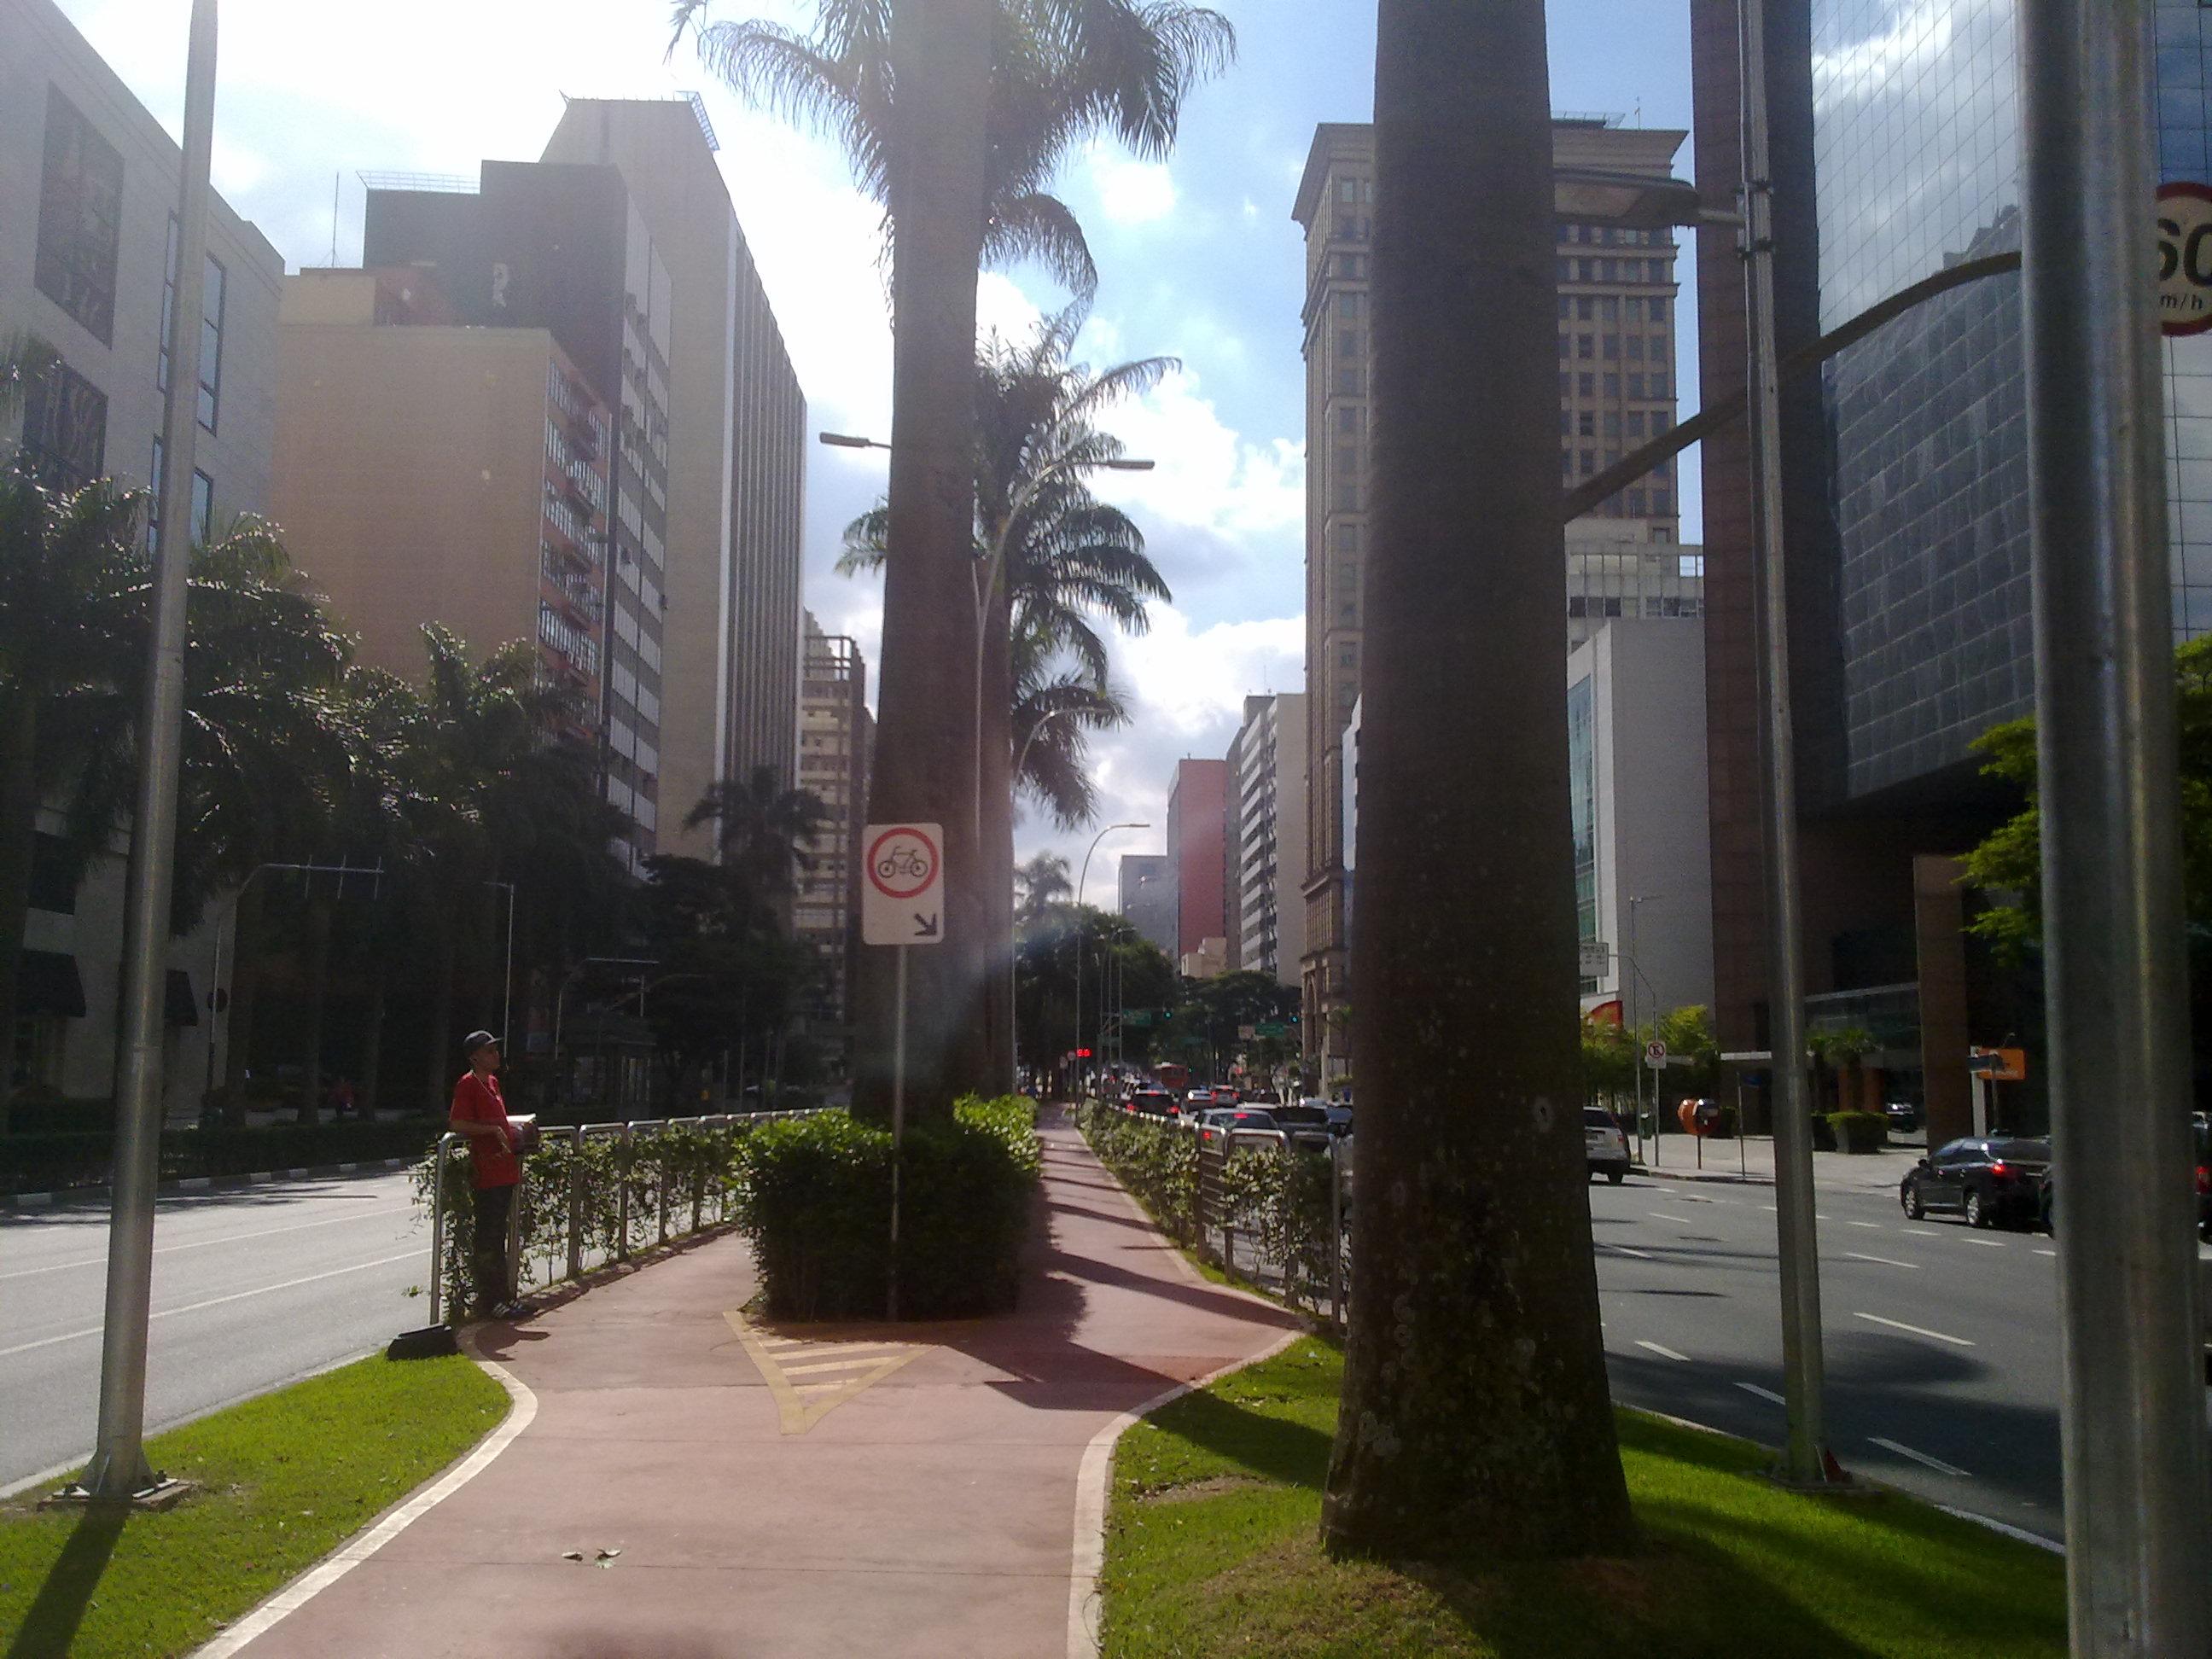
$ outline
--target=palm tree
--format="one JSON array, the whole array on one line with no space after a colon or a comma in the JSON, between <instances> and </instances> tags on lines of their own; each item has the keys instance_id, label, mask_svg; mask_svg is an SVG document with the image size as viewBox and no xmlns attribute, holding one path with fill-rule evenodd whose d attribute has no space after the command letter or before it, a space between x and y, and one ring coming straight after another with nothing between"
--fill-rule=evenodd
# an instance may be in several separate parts
<instances>
[{"instance_id":1,"label":"palm tree","mask_svg":"<svg viewBox=\"0 0 2212 1659\"><path fill-rule=\"evenodd\" d=\"M1542 0L1464 5L1379 0L1373 286L1374 516L1365 594L1369 651L1360 764L1360 915L1352 945L1362 1194L1342 1403L1323 1508L1322 1540L1334 1552L1421 1559L1605 1555L1628 1547L1633 1534L1607 1386L1582 1149L1565 704L1555 641L1565 588L1552 425L1553 158ZM1465 1061L1468 1031L1486 1033L1480 1066Z\"/></svg>"},{"instance_id":2,"label":"palm tree","mask_svg":"<svg viewBox=\"0 0 2212 1659\"><path fill-rule=\"evenodd\" d=\"M1048 187L1063 160L1094 137L1112 136L1143 157L1164 155L1173 149L1184 96L1234 60L1235 31L1220 14L1177 0L994 0L991 90L986 123L987 168L981 243L985 264L994 268L1036 258L1079 296L1095 293L1097 274L1080 225ZM813 28L806 33L763 21L705 21L709 0L677 0L671 51L692 32L703 64L751 103L833 135L843 147L860 186L890 212L893 81L890 65L891 0L818 0Z\"/></svg>"},{"instance_id":3,"label":"palm tree","mask_svg":"<svg viewBox=\"0 0 2212 1659\"><path fill-rule=\"evenodd\" d=\"M1067 858L1049 851L1041 851L1015 870L1017 917L1025 926L1036 921L1055 905L1065 903L1073 896Z\"/></svg>"},{"instance_id":4,"label":"palm tree","mask_svg":"<svg viewBox=\"0 0 2212 1659\"><path fill-rule=\"evenodd\" d=\"M758 764L745 779L724 779L715 782L686 817L686 830L713 823L722 865L734 874L760 914L780 918L787 915L796 876L814 868L811 843L827 819L827 808L811 791L784 787L780 772L772 765Z\"/></svg>"},{"instance_id":5,"label":"palm tree","mask_svg":"<svg viewBox=\"0 0 2212 1659\"><path fill-rule=\"evenodd\" d=\"M56 729L92 693L112 695L127 667L135 600L144 580L137 499L101 482L61 497L45 489L19 465L0 472L0 1030L9 1044L0 1071L0 1130L13 1087L16 996L39 810L76 757Z\"/></svg>"}]
</instances>

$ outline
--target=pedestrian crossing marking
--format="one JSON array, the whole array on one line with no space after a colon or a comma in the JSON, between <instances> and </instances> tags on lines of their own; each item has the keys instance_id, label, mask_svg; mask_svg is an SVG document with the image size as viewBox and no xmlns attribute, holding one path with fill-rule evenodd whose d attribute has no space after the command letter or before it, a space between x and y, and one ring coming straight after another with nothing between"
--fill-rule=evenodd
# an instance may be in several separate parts
<instances>
[{"instance_id":1,"label":"pedestrian crossing marking","mask_svg":"<svg viewBox=\"0 0 2212 1659\"><path fill-rule=\"evenodd\" d=\"M832 1411L929 1351L926 1345L862 1341L842 1344L781 1336L754 1328L739 1312L724 1316L777 1401L781 1434L805 1434ZM832 1372L843 1374L806 1382L795 1379Z\"/></svg>"}]
</instances>

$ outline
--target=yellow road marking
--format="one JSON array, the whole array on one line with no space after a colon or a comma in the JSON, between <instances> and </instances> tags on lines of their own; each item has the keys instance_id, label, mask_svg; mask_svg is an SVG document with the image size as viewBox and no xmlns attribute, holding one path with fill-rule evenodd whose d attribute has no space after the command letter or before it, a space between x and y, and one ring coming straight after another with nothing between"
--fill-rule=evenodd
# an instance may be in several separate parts
<instances>
[{"instance_id":1,"label":"yellow road marking","mask_svg":"<svg viewBox=\"0 0 2212 1659\"><path fill-rule=\"evenodd\" d=\"M773 1335L753 1328L739 1313L729 1312L725 1318L746 1350L778 1404L781 1431L785 1435L805 1434L832 1410L927 1352L925 1346L862 1341L846 1346L842 1357L825 1360L819 1356L840 1353L839 1345ZM854 1370L859 1373L845 1379L809 1382L793 1382L796 1376L830 1370ZM801 1364L789 1363L801 1359L817 1362Z\"/></svg>"}]
</instances>

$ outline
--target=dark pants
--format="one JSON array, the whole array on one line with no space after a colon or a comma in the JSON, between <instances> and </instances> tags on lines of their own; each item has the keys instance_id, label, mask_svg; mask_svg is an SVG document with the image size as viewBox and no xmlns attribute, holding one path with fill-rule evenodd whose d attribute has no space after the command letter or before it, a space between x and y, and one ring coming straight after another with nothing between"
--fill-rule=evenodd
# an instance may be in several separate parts
<instances>
[{"instance_id":1,"label":"dark pants","mask_svg":"<svg viewBox=\"0 0 2212 1659\"><path fill-rule=\"evenodd\" d=\"M508 1250L509 1228L516 1188L511 1184L475 1188L471 1265L478 1316L488 1314L493 1307L512 1299L514 1293L513 1267Z\"/></svg>"}]
</instances>

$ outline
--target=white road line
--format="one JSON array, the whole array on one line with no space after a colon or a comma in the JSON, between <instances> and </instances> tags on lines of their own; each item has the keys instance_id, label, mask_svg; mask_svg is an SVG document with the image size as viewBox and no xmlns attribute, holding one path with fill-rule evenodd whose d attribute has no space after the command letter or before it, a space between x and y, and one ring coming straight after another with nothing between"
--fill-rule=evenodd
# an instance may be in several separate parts
<instances>
[{"instance_id":1,"label":"white road line","mask_svg":"<svg viewBox=\"0 0 2212 1659\"><path fill-rule=\"evenodd\" d=\"M155 1255L262 1238L283 1233L408 1212L416 1206L404 1205L238 1234L155 1247ZM73 1268L105 1266L106 1257L100 1255L0 1274L0 1282Z\"/></svg>"},{"instance_id":2,"label":"white road line","mask_svg":"<svg viewBox=\"0 0 2212 1659\"><path fill-rule=\"evenodd\" d=\"M1934 1230L1910 1228L1900 1229L1906 1236L1922 1237L1938 1237L1942 1236L1940 1231Z\"/></svg>"},{"instance_id":3,"label":"white road line","mask_svg":"<svg viewBox=\"0 0 2212 1659\"><path fill-rule=\"evenodd\" d=\"M1609 1244L1605 1247L1617 1253L1647 1261L1650 1261L1655 1259L1650 1253L1619 1244Z\"/></svg>"},{"instance_id":4,"label":"white road line","mask_svg":"<svg viewBox=\"0 0 2212 1659\"><path fill-rule=\"evenodd\" d=\"M1869 1443L1938 1472L1961 1478L1972 1478L1969 1472L1884 1437L1869 1436Z\"/></svg>"},{"instance_id":5,"label":"white road line","mask_svg":"<svg viewBox=\"0 0 2212 1659\"><path fill-rule=\"evenodd\" d=\"M2037 1255L2048 1258L2055 1258L2057 1253L2054 1249L2038 1248L2033 1252Z\"/></svg>"},{"instance_id":6,"label":"white road line","mask_svg":"<svg viewBox=\"0 0 2212 1659\"><path fill-rule=\"evenodd\" d=\"M176 1308L154 1311L149 1317L153 1320L177 1316L264 1294L288 1289L422 1256L423 1249L417 1249L380 1259L198 1302ZM0 1358L69 1341L101 1334L101 1327L94 1327L0 1349Z\"/></svg>"},{"instance_id":7,"label":"white road line","mask_svg":"<svg viewBox=\"0 0 2212 1659\"><path fill-rule=\"evenodd\" d=\"M1646 1213L1652 1218L1685 1224L1698 1224L1692 1218L1683 1217L1667 1212L1650 1212Z\"/></svg>"},{"instance_id":8,"label":"white road line","mask_svg":"<svg viewBox=\"0 0 2212 1659\"><path fill-rule=\"evenodd\" d=\"M1658 1343L1644 1340L1638 1340L1634 1345L1664 1358L1681 1363L1690 1363L1689 1357Z\"/></svg>"},{"instance_id":9,"label":"white road line","mask_svg":"<svg viewBox=\"0 0 2212 1659\"><path fill-rule=\"evenodd\" d=\"M1846 1224L1863 1229L1879 1231L1885 1230L1882 1224L1856 1220L1850 1220Z\"/></svg>"},{"instance_id":10,"label":"white road line","mask_svg":"<svg viewBox=\"0 0 2212 1659\"><path fill-rule=\"evenodd\" d=\"M1760 1206L1767 1213L1778 1213L1777 1206L1772 1205L1764 1205Z\"/></svg>"},{"instance_id":11,"label":"white road line","mask_svg":"<svg viewBox=\"0 0 2212 1659\"><path fill-rule=\"evenodd\" d=\"M1784 1395L1757 1384L1739 1381L1735 1385L1741 1389L1776 1405L1787 1406L1787 1401Z\"/></svg>"},{"instance_id":12,"label":"white road line","mask_svg":"<svg viewBox=\"0 0 2212 1659\"><path fill-rule=\"evenodd\" d=\"M1877 1255L1851 1251L1842 1252L1844 1257L1911 1270L1919 1270L1920 1264L1910 1263Z\"/></svg>"},{"instance_id":13,"label":"white road line","mask_svg":"<svg viewBox=\"0 0 2212 1659\"><path fill-rule=\"evenodd\" d=\"M1970 1235L1965 1235L1961 1241L1987 1248L2007 1248L2004 1241L1983 1238Z\"/></svg>"},{"instance_id":14,"label":"white road line","mask_svg":"<svg viewBox=\"0 0 2212 1659\"><path fill-rule=\"evenodd\" d=\"M1826 1214L1816 1212L1816 1220L1822 1221L1831 1221L1834 1218Z\"/></svg>"},{"instance_id":15,"label":"white road line","mask_svg":"<svg viewBox=\"0 0 2212 1659\"><path fill-rule=\"evenodd\" d=\"M1871 1322L1960 1346L1978 1346L1972 1340L1865 1312L1854 1312L1853 1316Z\"/></svg>"}]
</instances>

